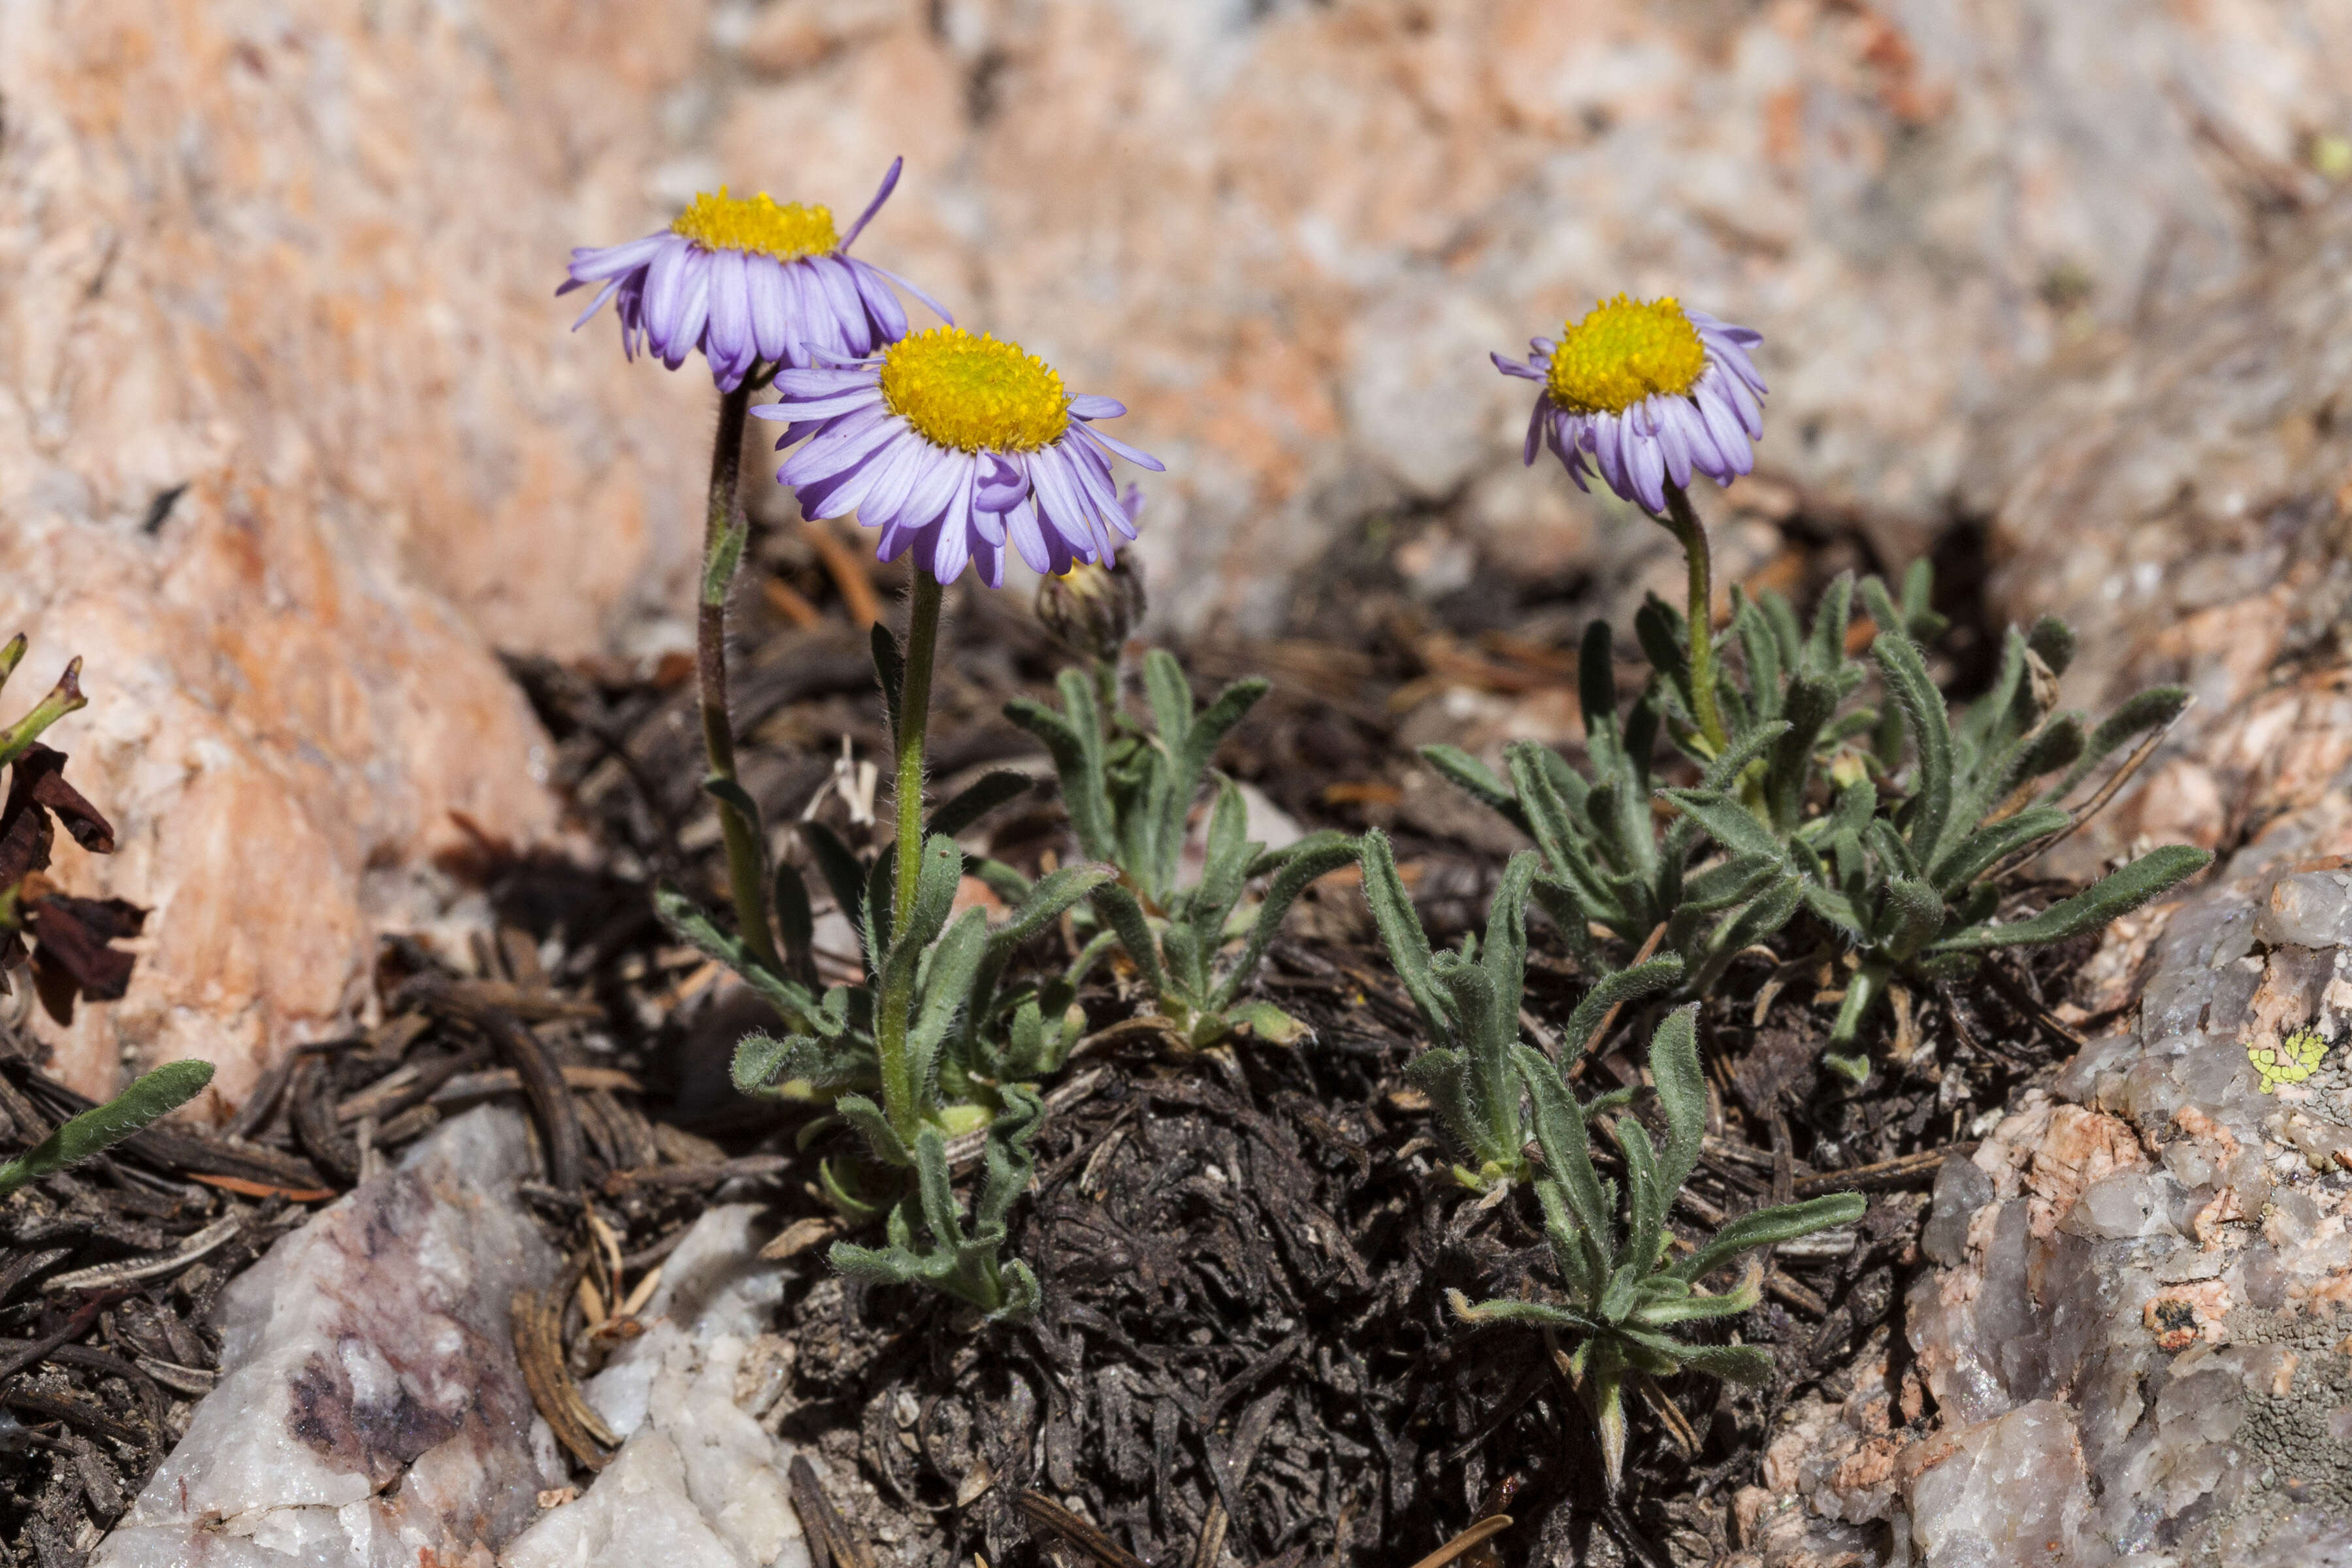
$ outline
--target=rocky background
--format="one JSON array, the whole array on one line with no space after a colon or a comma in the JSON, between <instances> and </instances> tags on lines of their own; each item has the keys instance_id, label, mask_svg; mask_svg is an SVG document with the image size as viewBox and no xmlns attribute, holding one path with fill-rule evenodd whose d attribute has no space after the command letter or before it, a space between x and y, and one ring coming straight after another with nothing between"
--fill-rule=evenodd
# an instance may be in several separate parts
<instances>
[{"instance_id":1,"label":"rocky background","mask_svg":"<svg viewBox=\"0 0 2352 1568\"><path fill-rule=\"evenodd\" d=\"M1898 564L1956 530L1989 544L1998 614L2064 610L2085 630L2086 678L2192 674L2200 716L2109 830L2218 840L2311 793L2343 760L2275 743L2313 730L2346 477L2333 346L2283 367L2275 353L2342 318L2326 208L2352 162L2352 5L2341 0L660 0L477 4L0 0L0 620L35 637L30 681L79 651L93 704L57 733L125 841L111 863L65 858L61 880L157 908L131 994L53 1035L74 1080L101 1089L131 1061L202 1053L234 1105L273 1049L333 1031L362 989L373 928L446 910L470 848L559 839L530 716L496 660L499 651L642 659L682 644L709 384L618 360L609 325L573 334L551 290L569 246L634 237L719 181L855 210L895 153L909 177L862 249L1133 406L1132 437L1169 458L1144 546L1171 634L1277 631L1310 568L1384 518L1415 517L1433 587L1493 568L1539 577L1643 571L1651 538L1637 523L1517 465L1520 399L1483 359L1619 289L1675 293L1764 330L1774 393L1763 472L1718 509L1756 524L1848 531Z\"/></svg>"}]
</instances>

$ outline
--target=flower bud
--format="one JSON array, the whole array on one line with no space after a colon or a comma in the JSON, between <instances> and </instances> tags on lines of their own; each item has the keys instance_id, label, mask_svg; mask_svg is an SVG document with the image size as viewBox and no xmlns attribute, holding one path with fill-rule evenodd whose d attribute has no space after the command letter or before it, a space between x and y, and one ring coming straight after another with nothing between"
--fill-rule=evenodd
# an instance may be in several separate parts
<instances>
[{"instance_id":1,"label":"flower bud","mask_svg":"<svg viewBox=\"0 0 2352 1568\"><path fill-rule=\"evenodd\" d=\"M1140 563L1131 552L1108 568L1079 561L1066 574L1042 578L1035 603L1036 615L1053 637L1077 658L1100 663L1116 663L1126 641L1143 619L1147 605Z\"/></svg>"}]
</instances>

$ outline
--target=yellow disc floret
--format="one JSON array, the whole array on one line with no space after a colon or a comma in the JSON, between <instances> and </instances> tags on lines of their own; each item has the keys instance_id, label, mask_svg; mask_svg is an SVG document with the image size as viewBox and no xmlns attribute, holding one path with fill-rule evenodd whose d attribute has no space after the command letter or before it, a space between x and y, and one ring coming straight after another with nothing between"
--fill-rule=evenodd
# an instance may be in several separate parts
<instances>
[{"instance_id":1,"label":"yellow disc floret","mask_svg":"<svg viewBox=\"0 0 2352 1568\"><path fill-rule=\"evenodd\" d=\"M1706 367L1706 351L1697 331L1673 297L1640 303L1622 294L1601 304L1580 321L1568 324L1549 364L1546 385L1554 402L1575 414L1619 413L1654 395L1686 395L1694 389Z\"/></svg>"},{"instance_id":2,"label":"yellow disc floret","mask_svg":"<svg viewBox=\"0 0 2352 1568\"><path fill-rule=\"evenodd\" d=\"M700 193L671 226L671 231L709 249L761 253L786 261L833 251L839 245L830 208L793 203L779 205L765 192L749 199L730 197L723 184L716 195Z\"/></svg>"},{"instance_id":3,"label":"yellow disc floret","mask_svg":"<svg viewBox=\"0 0 2352 1568\"><path fill-rule=\"evenodd\" d=\"M1059 374L1039 358L1009 342L942 325L905 337L886 351L878 381L887 405L933 443L967 451L1033 451L1055 442L1068 427L1067 398Z\"/></svg>"}]
</instances>

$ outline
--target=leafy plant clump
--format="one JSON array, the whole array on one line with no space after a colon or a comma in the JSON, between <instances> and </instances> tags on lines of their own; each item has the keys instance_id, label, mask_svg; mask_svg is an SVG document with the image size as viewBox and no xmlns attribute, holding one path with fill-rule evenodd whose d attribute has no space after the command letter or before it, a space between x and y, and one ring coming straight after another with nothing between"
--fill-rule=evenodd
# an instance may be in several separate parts
<instances>
[{"instance_id":1,"label":"leafy plant clump","mask_svg":"<svg viewBox=\"0 0 2352 1568\"><path fill-rule=\"evenodd\" d=\"M1559 917L1574 907L1562 884L1539 873L1540 857L1529 850L1512 858L1492 902L1483 942L1466 936L1460 951L1433 953L1402 879L1387 837L1375 828L1360 841L1365 894L1386 949L1428 1032L1432 1046L1413 1058L1408 1076L1426 1094L1467 1159L1453 1168L1456 1180L1474 1190L1486 1191L1528 1176L1518 1047L1527 947L1526 906L1531 895ZM1588 1049L1610 1014L1622 1003L1673 988L1684 976L1683 960L1668 954L1601 976L1574 1010L1563 1032L1563 1058L1572 1060Z\"/></svg>"},{"instance_id":2,"label":"leafy plant clump","mask_svg":"<svg viewBox=\"0 0 2352 1568\"><path fill-rule=\"evenodd\" d=\"M1014 905L1010 919L992 927L980 908L954 914L955 893L971 863L954 837L1031 786L1020 773L985 776L929 816L904 921L897 919L898 846L864 859L821 823L802 826L819 874L860 935L865 973L856 983L818 990L813 954L814 907L802 874L788 865L761 874L772 889L772 962L742 934L724 931L683 894L663 889L656 907L675 933L731 969L783 1016L786 1035L752 1034L739 1045L732 1075L740 1091L823 1105L831 1114L804 1131L805 1139L836 1119L858 1132L866 1157L848 1168L824 1162L819 1175L829 1200L852 1217L887 1216L884 1247L835 1244L835 1265L866 1278L932 1284L996 1317L1020 1318L1034 1309L1034 1281L1019 1264L999 1264L1005 1211L1025 1184L1041 1102L1016 1080L1057 1069L1076 1037L1066 1015L1076 977L1042 984L1008 980L1013 952L1112 877L1109 866L1068 867L1031 883L1004 867L984 868ZM949 1184L948 1141L982 1131L986 1178L968 1231ZM899 722L906 675L894 638L877 627L875 652L894 725ZM757 826L757 805L740 788L714 780L709 789Z\"/></svg>"},{"instance_id":3,"label":"leafy plant clump","mask_svg":"<svg viewBox=\"0 0 2352 1568\"><path fill-rule=\"evenodd\" d=\"M1735 595L1732 617L1709 663L1725 743L1710 743L1696 720L1685 619L1654 597L1635 618L1653 675L1621 721L1607 624L1587 628L1578 675L1590 763L1581 773L1549 747L1528 741L1507 749L1507 781L1454 747L1424 748L1431 765L1530 834L1554 880L1555 921L1580 962L1605 974L1622 948L1650 946L1684 961L1683 994L1706 995L1732 958L1807 910L1824 928L1823 951L1851 971L1825 1060L1856 1082L1868 1076L1861 1031L1893 985L1965 974L1992 950L2061 941L2101 926L2202 868L2210 856L2185 846L2160 847L2027 921L1995 923L2000 878L2087 816L2057 804L2127 740L2169 724L2188 700L2178 687L2143 691L2095 728L2056 705L2058 679L2073 658L2074 637L2053 617L2007 636L1994 688L1954 720L1918 646L1944 624L1928 607L1933 578L1923 562L1907 574L1899 600L1874 577L1859 584L1875 630L1868 666L1846 653L1856 585L1849 574L1833 582L1808 628L1780 595ZM1665 786L1654 772L1662 740L1700 771L1696 787ZM1874 674L1893 700L1874 709L1851 701ZM1653 801L1673 808L1660 824Z\"/></svg>"},{"instance_id":4,"label":"leafy plant clump","mask_svg":"<svg viewBox=\"0 0 2352 1568\"><path fill-rule=\"evenodd\" d=\"M1117 704L1117 684L1074 669L1060 676L1061 710L1024 699L1007 704L1006 716L1041 740L1053 758L1074 835L1086 856L1116 866L1118 877L1094 889L1089 899L1097 926L1081 964L1115 942L1126 951L1178 1033L1194 1046L1208 1046L1244 1026L1260 1037L1286 1043L1303 1036L1302 1026L1270 1004L1241 997L1287 911L1309 884L1356 858L1351 839L1326 830L1273 853L1246 837L1246 811L1237 786L1219 776L1201 878L1188 886L1181 880L1188 824L1220 742L1269 689L1264 679L1247 679L1227 687L1206 709L1197 709L1181 668L1165 650L1151 650L1140 666L1151 719L1148 728L1130 720ZM1244 903L1250 882L1272 878L1255 905Z\"/></svg>"},{"instance_id":5,"label":"leafy plant clump","mask_svg":"<svg viewBox=\"0 0 2352 1568\"><path fill-rule=\"evenodd\" d=\"M1473 1304L1459 1290L1448 1292L1454 1310L1465 1323L1519 1322L1572 1334L1579 1342L1567 1359L1578 1393L1599 1431L1608 1487L1613 1495L1621 1482L1626 1435L1623 1398L1628 1383L1691 1370L1755 1384L1769 1379L1769 1353L1759 1347L1698 1342L1685 1337L1685 1325L1742 1315L1759 1301L1761 1270L1752 1265L1738 1287L1714 1294L1697 1289L1708 1275L1749 1250L1859 1219L1867 1205L1859 1194L1843 1194L1769 1208L1732 1219L1705 1241L1675 1257L1682 1243L1668 1225L1668 1211L1699 1159L1706 1118L1706 1087L1696 1044L1696 1004L1672 1013L1653 1035L1648 1062L1666 1133L1663 1148L1654 1145L1638 1118L1622 1111L1633 1091L1615 1091L1580 1105L1569 1089L1561 1068L1524 1044L1511 1047L1511 1056L1528 1093L1544 1171L1534 1182L1561 1292L1560 1300L1495 1300ZM1622 1215L1618 1183L1601 1175L1587 1147L1591 1128L1598 1121L1617 1147L1625 1174Z\"/></svg>"}]
</instances>

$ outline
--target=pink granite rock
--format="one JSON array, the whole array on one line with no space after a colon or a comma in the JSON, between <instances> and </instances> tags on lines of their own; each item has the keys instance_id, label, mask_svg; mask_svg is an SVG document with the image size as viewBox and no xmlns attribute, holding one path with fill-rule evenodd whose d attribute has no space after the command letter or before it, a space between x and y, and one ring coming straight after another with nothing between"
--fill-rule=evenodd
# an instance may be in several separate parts
<instances>
[{"instance_id":1,"label":"pink granite rock","mask_svg":"<svg viewBox=\"0 0 2352 1568\"><path fill-rule=\"evenodd\" d=\"M220 1063L214 1106L238 1101L272 1050L337 1027L364 975L373 925L426 910L431 859L478 833L518 843L546 837L556 810L533 773L541 738L492 650L597 651L671 597L662 570L683 565L708 383L620 366L610 331L572 336L551 291L570 244L638 233L651 218L646 184L663 150L658 105L696 63L703 7L685 0L598 12L549 0L476 7L95 0L0 13L0 629L32 634L31 680L81 653L91 706L52 733L122 838L110 862L62 851L55 875L73 892L118 894L157 910L129 997L84 1013L58 1043L65 1077L98 1094L131 1062L199 1054Z\"/></svg>"}]
</instances>

